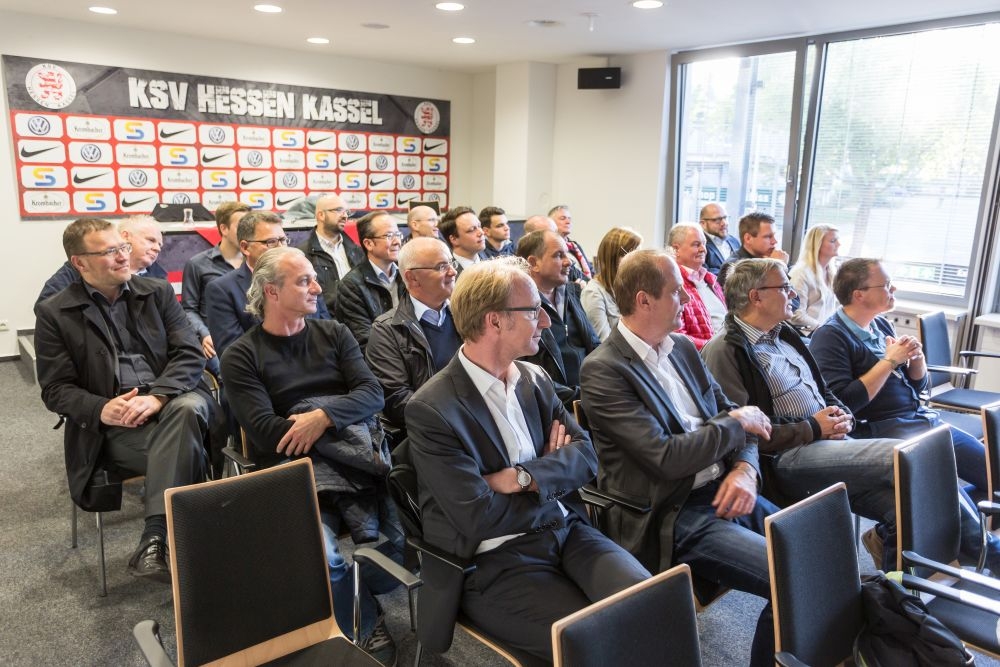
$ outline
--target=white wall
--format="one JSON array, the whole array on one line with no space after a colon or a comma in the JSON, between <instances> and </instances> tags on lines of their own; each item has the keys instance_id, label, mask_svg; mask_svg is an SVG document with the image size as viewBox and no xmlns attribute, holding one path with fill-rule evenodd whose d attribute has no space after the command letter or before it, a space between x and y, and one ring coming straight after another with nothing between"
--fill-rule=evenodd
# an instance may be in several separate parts
<instances>
[{"instance_id":1,"label":"white wall","mask_svg":"<svg viewBox=\"0 0 1000 667\"><path fill-rule=\"evenodd\" d=\"M492 155L473 157L473 146L492 145L492 138L474 140L473 76L468 74L389 64L233 43L210 42L149 31L121 31L105 26L0 12L0 50L5 54L242 79L450 100L452 113L451 136L451 198L455 201L483 201L489 190L481 183L475 184L473 175L491 177ZM5 98L0 103L3 119L0 123L0 218L5 224L0 245L0 320L8 320L12 331L0 334L0 357L17 353L13 330L33 327L34 320L31 308L44 280L64 261L60 238L67 221L20 221ZM486 99L487 114L492 115L492 100Z\"/></svg>"}]
</instances>

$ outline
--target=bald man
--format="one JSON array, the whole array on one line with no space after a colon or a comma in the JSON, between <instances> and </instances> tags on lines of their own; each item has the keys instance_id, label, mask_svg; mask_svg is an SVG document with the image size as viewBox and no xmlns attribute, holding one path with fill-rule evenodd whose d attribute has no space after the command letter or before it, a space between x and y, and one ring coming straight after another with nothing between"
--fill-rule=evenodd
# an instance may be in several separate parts
<instances>
[{"instance_id":1,"label":"bald man","mask_svg":"<svg viewBox=\"0 0 1000 667\"><path fill-rule=\"evenodd\" d=\"M322 288L324 301L330 314L335 312L338 283L351 269L365 260L365 251L343 231L351 212L339 195L331 194L322 196L317 200L315 214L316 226L307 239L297 247L304 252L317 274L317 280Z\"/></svg>"},{"instance_id":2,"label":"bald man","mask_svg":"<svg viewBox=\"0 0 1000 667\"><path fill-rule=\"evenodd\" d=\"M410 240L418 238L428 238L439 239L438 226L441 217L434 208L424 205L412 207L407 216L407 225L410 231L410 235L404 243Z\"/></svg>"}]
</instances>

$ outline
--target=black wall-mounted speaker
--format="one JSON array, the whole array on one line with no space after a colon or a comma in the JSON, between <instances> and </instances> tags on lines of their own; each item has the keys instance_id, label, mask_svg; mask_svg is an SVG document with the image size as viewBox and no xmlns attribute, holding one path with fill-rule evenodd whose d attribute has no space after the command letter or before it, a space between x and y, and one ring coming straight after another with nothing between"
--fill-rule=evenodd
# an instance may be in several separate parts
<instances>
[{"instance_id":1,"label":"black wall-mounted speaker","mask_svg":"<svg viewBox=\"0 0 1000 667\"><path fill-rule=\"evenodd\" d=\"M619 89L621 86L621 68L617 67L607 67L603 68L578 68L578 89Z\"/></svg>"}]
</instances>

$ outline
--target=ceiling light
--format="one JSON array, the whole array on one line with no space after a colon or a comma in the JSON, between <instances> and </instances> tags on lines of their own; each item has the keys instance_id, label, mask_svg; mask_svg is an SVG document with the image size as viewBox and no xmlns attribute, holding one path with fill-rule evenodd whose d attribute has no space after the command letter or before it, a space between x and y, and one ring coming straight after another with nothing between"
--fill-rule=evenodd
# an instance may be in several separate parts
<instances>
[{"instance_id":1,"label":"ceiling light","mask_svg":"<svg viewBox=\"0 0 1000 667\"><path fill-rule=\"evenodd\" d=\"M89 7L89 11L99 14L114 15L118 13L118 10L108 7L97 6Z\"/></svg>"},{"instance_id":2,"label":"ceiling light","mask_svg":"<svg viewBox=\"0 0 1000 667\"><path fill-rule=\"evenodd\" d=\"M640 9L654 9L662 7L664 3L660 0L635 0L631 3L633 7Z\"/></svg>"},{"instance_id":3,"label":"ceiling light","mask_svg":"<svg viewBox=\"0 0 1000 667\"><path fill-rule=\"evenodd\" d=\"M283 11L281 7L275 5L265 4L258 4L253 7L256 11L264 13L280 13Z\"/></svg>"},{"instance_id":4,"label":"ceiling light","mask_svg":"<svg viewBox=\"0 0 1000 667\"><path fill-rule=\"evenodd\" d=\"M463 4L455 2L439 2L434 6L438 9L444 11L460 11L465 8Z\"/></svg>"},{"instance_id":5,"label":"ceiling light","mask_svg":"<svg viewBox=\"0 0 1000 667\"><path fill-rule=\"evenodd\" d=\"M473 44L477 41L473 38L467 37L457 37L452 40L455 44L468 45Z\"/></svg>"},{"instance_id":6,"label":"ceiling light","mask_svg":"<svg viewBox=\"0 0 1000 667\"><path fill-rule=\"evenodd\" d=\"M330 39L322 37L311 37L306 40L308 43L321 45L330 44Z\"/></svg>"},{"instance_id":7,"label":"ceiling light","mask_svg":"<svg viewBox=\"0 0 1000 667\"><path fill-rule=\"evenodd\" d=\"M380 30L388 29L390 27L388 24L373 22L368 22L366 23L362 23L361 26L367 29Z\"/></svg>"}]
</instances>

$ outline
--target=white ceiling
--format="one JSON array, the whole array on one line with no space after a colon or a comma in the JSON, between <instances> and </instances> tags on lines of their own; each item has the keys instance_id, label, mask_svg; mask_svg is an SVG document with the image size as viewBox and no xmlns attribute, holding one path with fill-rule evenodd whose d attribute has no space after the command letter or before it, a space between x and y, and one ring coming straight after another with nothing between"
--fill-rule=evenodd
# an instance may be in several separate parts
<instances>
[{"instance_id":1,"label":"white ceiling","mask_svg":"<svg viewBox=\"0 0 1000 667\"><path fill-rule=\"evenodd\" d=\"M277 46L320 54L324 53L466 71L481 71L501 63L534 61L558 63L583 56L605 56L667 49L673 50L845 30L1000 10L997 0L669 0L658 10L637 10L626 0L463 0L466 10L452 14L434 9L435 0L171 0L0 0L0 8L22 13L170 32L207 38ZM282 14L262 14L251 9L255 1L270 1L285 8ZM94 3L119 9L116 16L99 16L86 9ZM450 42L456 35L476 38L476 45L460 46ZM332 43L320 46L305 43L308 36L328 37ZM559 21L556 27L530 27L531 20ZM382 23L390 27L378 31L361 26L365 23ZM592 33L586 13L596 14Z\"/></svg>"}]
</instances>

